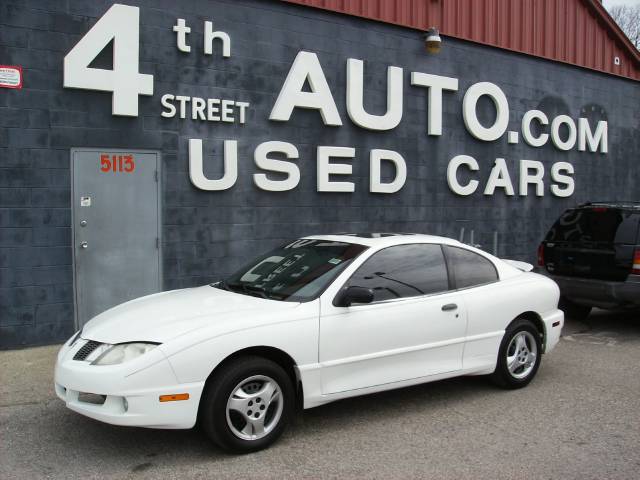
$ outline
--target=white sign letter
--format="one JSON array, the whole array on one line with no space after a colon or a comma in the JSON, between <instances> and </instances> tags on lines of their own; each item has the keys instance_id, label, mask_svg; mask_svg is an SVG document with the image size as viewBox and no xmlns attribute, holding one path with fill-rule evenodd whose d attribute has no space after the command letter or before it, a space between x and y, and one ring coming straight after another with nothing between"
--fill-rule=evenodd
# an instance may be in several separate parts
<instances>
[{"instance_id":1,"label":"white sign letter","mask_svg":"<svg viewBox=\"0 0 640 480\"><path fill-rule=\"evenodd\" d=\"M562 188L558 185L552 184L550 188L553 195L560 197L570 197L574 192L575 188L574 179L569 175L573 175L574 171L573 165L567 162L558 162L552 165L551 174L552 180L566 186L565 188ZM563 171L568 174L564 176Z\"/></svg>"},{"instance_id":2,"label":"white sign letter","mask_svg":"<svg viewBox=\"0 0 640 480\"><path fill-rule=\"evenodd\" d=\"M504 188L506 196L514 196L514 190L506 162L504 158L496 158L495 164L491 171L490 176L487 182L484 192L485 195L493 195L496 188Z\"/></svg>"},{"instance_id":3,"label":"white sign letter","mask_svg":"<svg viewBox=\"0 0 640 480\"><path fill-rule=\"evenodd\" d=\"M442 96L443 90L454 91L458 91L458 79L436 75L432 75L419 72L411 72L411 84L415 86L422 86L428 88L428 128L427 133L430 135L442 135Z\"/></svg>"},{"instance_id":4,"label":"white sign letter","mask_svg":"<svg viewBox=\"0 0 640 480\"><path fill-rule=\"evenodd\" d=\"M547 143L549 135L545 133L540 134L536 139L531 132L530 125L532 120L535 119L542 125L548 125L549 122L547 116L542 111L536 110L530 110L525 113L522 119L522 126L521 124L523 138L527 144L533 147L541 147Z\"/></svg>"},{"instance_id":5,"label":"white sign letter","mask_svg":"<svg viewBox=\"0 0 640 480\"><path fill-rule=\"evenodd\" d=\"M449 188L456 194L465 196L473 194L477 189L479 182L476 180L470 180L466 187L460 184L457 179L457 170L462 165L466 165L471 171L479 171L479 166L476 160L472 157L465 155L458 155L449 162L447 169L447 180Z\"/></svg>"},{"instance_id":6,"label":"white sign letter","mask_svg":"<svg viewBox=\"0 0 640 480\"><path fill-rule=\"evenodd\" d=\"M540 161L524 160L520 160L520 190L519 194L522 196L528 196L528 185L533 183L536 187L536 196L544 196L544 184L543 180L544 172L544 166ZM534 173L530 174L528 170L534 170Z\"/></svg>"},{"instance_id":7,"label":"white sign letter","mask_svg":"<svg viewBox=\"0 0 640 480\"><path fill-rule=\"evenodd\" d=\"M203 171L203 164L202 139L189 139L189 172L191 181L193 185L202 190L215 191L225 190L230 188L236 183L238 170L237 167L237 141L233 140L224 140L224 168L225 172L222 178L215 180L211 180L206 178Z\"/></svg>"},{"instance_id":8,"label":"white sign letter","mask_svg":"<svg viewBox=\"0 0 640 480\"><path fill-rule=\"evenodd\" d=\"M352 158L355 156L355 148L347 147L325 146L317 146L317 191L322 192L355 192L355 185L351 182L340 182L330 181L330 175L350 175L352 172L352 165L348 164L334 164L329 161L331 157Z\"/></svg>"},{"instance_id":9,"label":"white sign letter","mask_svg":"<svg viewBox=\"0 0 640 480\"><path fill-rule=\"evenodd\" d=\"M228 34L224 32L220 31L213 31L213 25L211 21L205 21L204 44L204 53L207 55L211 55L213 52L213 40L218 39L222 41L222 51L223 57L230 57L231 53L231 40Z\"/></svg>"},{"instance_id":10,"label":"white sign letter","mask_svg":"<svg viewBox=\"0 0 640 480\"><path fill-rule=\"evenodd\" d=\"M174 95L170 94L166 94L161 97L161 104L167 110L161 112L161 116L167 118L173 118L176 114L176 110L175 106L170 102L174 100Z\"/></svg>"},{"instance_id":11,"label":"white sign letter","mask_svg":"<svg viewBox=\"0 0 640 480\"><path fill-rule=\"evenodd\" d=\"M551 128L551 136L553 144L559 149L566 151L574 147L576 142L577 136L576 125L572 118L566 115L559 115L552 121ZM569 132L568 138L564 141L560 138L560 132L559 134L560 126L564 124L567 125Z\"/></svg>"},{"instance_id":12,"label":"white sign letter","mask_svg":"<svg viewBox=\"0 0 640 480\"><path fill-rule=\"evenodd\" d=\"M191 28L186 26L185 20L181 18L177 20L177 25L173 26L173 30L177 35L176 41L178 49L183 52L190 52L190 46L186 42L186 36L191 32Z\"/></svg>"},{"instance_id":13,"label":"white sign letter","mask_svg":"<svg viewBox=\"0 0 640 480\"><path fill-rule=\"evenodd\" d=\"M465 93L463 101L463 116L465 125L470 134L476 138L483 141L493 141L501 137L507 129L509 120L509 109L508 102L504 93L497 85L489 82L481 82L472 85ZM484 127L479 121L477 117L476 107L479 99L482 95L487 95L493 100L496 110L496 119L493 125L488 128Z\"/></svg>"},{"instance_id":14,"label":"white sign letter","mask_svg":"<svg viewBox=\"0 0 640 480\"><path fill-rule=\"evenodd\" d=\"M314 109L319 110L325 125L342 125L338 111L316 53L300 51L296 57L291 67L270 115L269 120L288 121L294 108ZM310 84L311 92L304 92L303 88L306 81Z\"/></svg>"},{"instance_id":15,"label":"white sign letter","mask_svg":"<svg viewBox=\"0 0 640 480\"><path fill-rule=\"evenodd\" d=\"M114 4L77 43L64 59L64 88L74 88L112 92L112 115L131 116L138 117L138 95L153 95L153 75L139 73L139 7ZM112 40L114 44L113 59L113 70L87 67L95 58Z\"/></svg>"},{"instance_id":16,"label":"white sign letter","mask_svg":"<svg viewBox=\"0 0 640 480\"><path fill-rule=\"evenodd\" d=\"M379 193L394 193L398 191L404 186L407 175L407 169L405 161L401 155L395 151L379 149L372 149L370 155L370 192ZM381 164L382 160L392 162L396 172L395 177L392 182L383 183L381 179Z\"/></svg>"},{"instance_id":17,"label":"white sign letter","mask_svg":"<svg viewBox=\"0 0 640 480\"><path fill-rule=\"evenodd\" d=\"M600 153L608 153L608 125L607 121L599 121L597 125L595 133L592 134L588 119L584 118L578 118L579 142L579 151L585 151L587 142L591 152L596 152L598 149L598 145L600 145Z\"/></svg>"},{"instance_id":18,"label":"white sign letter","mask_svg":"<svg viewBox=\"0 0 640 480\"><path fill-rule=\"evenodd\" d=\"M255 184L263 190L270 191L285 191L293 189L298 185L300 178L300 170L296 164L286 161L273 159L268 157L268 153L275 152L283 153L288 158L299 158L299 154L297 148L290 143L277 141L270 141L259 144L254 153L254 159L256 166L264 170L286 174L288 178L281 180L271 180L263 173L253 175Z\"/></svg>"},{"instance_id":19,"label":"white sign letter","mask_svg":"<svg viewBox=\"0 0 640 480\"><path fill-rule=\"evenodd\" d=\"M347 63L347 90L346 94L348 115L355 124L361 127L373 130L390 130L398 126L402 118L403 110L403 68L389 66L387 70L387 112L383 115L373 115L366 112L363 105L363 60L348 58Z\"/></svg>"}]
</instances>

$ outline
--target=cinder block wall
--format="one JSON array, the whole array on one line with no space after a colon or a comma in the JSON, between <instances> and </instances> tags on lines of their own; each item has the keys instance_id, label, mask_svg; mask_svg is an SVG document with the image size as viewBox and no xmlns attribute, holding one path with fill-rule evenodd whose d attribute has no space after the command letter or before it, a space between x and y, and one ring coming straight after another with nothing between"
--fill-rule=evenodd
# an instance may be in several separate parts
<instances>
[{"instance_id":1,"label":"cinder block wall","mask_svg":"<svg viewBox=\"0 0 640 480\"><path fill-rule=\"evenodd\" d=\"M0 63L24 67L23 90L0 89L0 348L60 342L73 334L73 307L69 151L73 147L158 149L162 154L164 286L168 289L203 284L231 272L249 256L298 235L344 231L411 231L459 237L461 227L475 232L475 242L492 251L494 232L498 232L499 256L533 260L537 244L560 212L566 207L586 200L638 199L638 159L640 155L640 91L638 83L579 68L447 38L438 57L424 54L420 32L277 2L242 0L127 1L141 7L141 72L155 75L155 96L139 98L139 118L112 117L110 94L62 88L62 58L113 2L107 1L4 0L0 6ZM461 112L462 97L469 85L483 80L498 83L509 99L511 118L509 130L518 130L525 111L538 107L551 118L559 114L609 121L609 154L561 152L549 145L539 149L507 144L506 137L491 143L476 142L465 130ZM325 128L317 112L296 111L289 123L268 122L268 115L294 58L300 49L317 52L345 125ZM540 160L549 168L554 161L570 161L575 167L576 194L567 200L551 196L547 185L544 197L507 197L499 191L492 198L481 192L496 157L506 158L515 184L519 159ZM405 70L403 123L391 132L369 132L351 124L345 109L345 66L348 57L365 59L366 107L371 113L383 113L386 100L386 67L393 64ZM253 150L267 139L291 142L299 149L302 178L296 190L282 193L263 192L253 186ZM246 126L161 118L160 96L166 93L250 101ZM204 138L205 172L212 177L220 172L223 139L239 140L239 176L237 184L226 192L201 192L191 186L188 175L188 138ZM320 145L355 146L354 194L316 193L316 147ZM372 147L399 151L408 164L409 177L403 190L393 195L368 194L368 156ZM444 96L443 137L426 136L426 97L424 89L409 86L411 70L460 78L460 91ZM480 164L481 191L467 198L450 193L446 181L446 164L457 154L472 155ZM202 38L205 19L232 36L232 57L202 55ZM172 26L182 17L191 28L191 54L178 52ZM492 105L481 105L488 123L493 117Z\"/></svg>"}]
</instances>

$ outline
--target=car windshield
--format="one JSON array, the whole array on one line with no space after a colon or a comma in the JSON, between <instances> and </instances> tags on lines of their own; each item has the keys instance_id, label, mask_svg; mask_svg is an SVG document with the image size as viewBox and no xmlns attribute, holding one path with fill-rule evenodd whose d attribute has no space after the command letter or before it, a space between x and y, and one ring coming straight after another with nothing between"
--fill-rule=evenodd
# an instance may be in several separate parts
<instances>
[{"instance_id":1,"label":"car windshield","mask_svg":"<svg viewBox=\"0 0 640 480\"><path fill-rule=\"evenodd\" d=\"M306 301L316 298L349 263L368 247L357 244L326 240L299 239L271 251L250 262L225 280L213 285L215 287L247 295L251 295L270 299L295 302Z\"/></svg>"}]
</instances>

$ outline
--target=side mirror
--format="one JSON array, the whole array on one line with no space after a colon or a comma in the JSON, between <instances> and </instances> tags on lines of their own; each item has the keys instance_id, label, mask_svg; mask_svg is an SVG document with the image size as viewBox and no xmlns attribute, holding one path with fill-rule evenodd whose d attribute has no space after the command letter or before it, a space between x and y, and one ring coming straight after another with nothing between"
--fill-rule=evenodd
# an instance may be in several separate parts
<instances>
[{"instance_id":1,"label":"side mirror","mask_svg":"<svg viewBox=\"0 0 640 480\"><path fill-rule=\"evenodd\" d=\"M374 294L371 288L352 286L343 290L339 293L334 301L334 306L344 307L348 307L355 303L367 304L372 302L374 298Z\"/></svg>"}]
</instances>

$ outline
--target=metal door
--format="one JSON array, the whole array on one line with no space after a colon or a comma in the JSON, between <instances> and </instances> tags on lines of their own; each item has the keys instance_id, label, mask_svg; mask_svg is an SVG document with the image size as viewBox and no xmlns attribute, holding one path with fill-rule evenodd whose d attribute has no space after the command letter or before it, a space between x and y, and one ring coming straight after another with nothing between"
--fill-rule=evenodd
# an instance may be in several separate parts
<instances>
[{"instance_id":1,"label":"metal door","mask_svg":"<svg viewBox=\"0 0 640 480\"><path fill-rule=\"evenodd\" d=\"M71 153L72 175L74 284L76 323L79 328L96 315L114 306L137 297L161 291L160 220L159 171L160 159L159 152L99 149L73 149Z\"/></svg>"}]
</instances>

